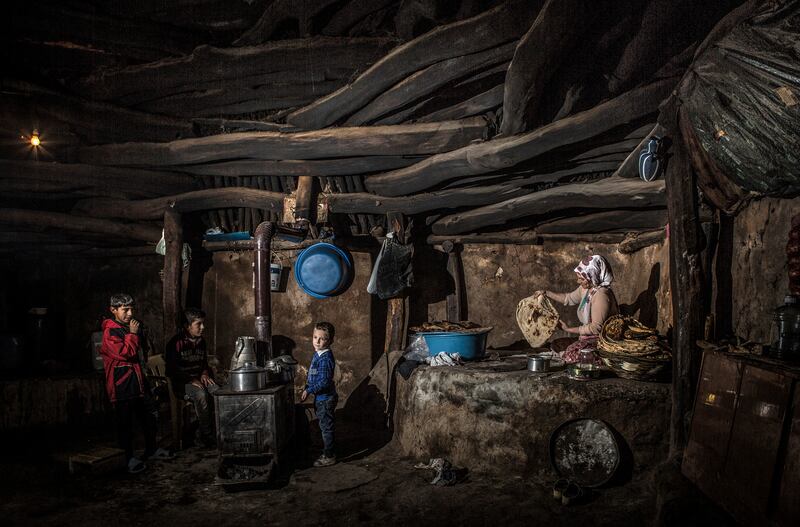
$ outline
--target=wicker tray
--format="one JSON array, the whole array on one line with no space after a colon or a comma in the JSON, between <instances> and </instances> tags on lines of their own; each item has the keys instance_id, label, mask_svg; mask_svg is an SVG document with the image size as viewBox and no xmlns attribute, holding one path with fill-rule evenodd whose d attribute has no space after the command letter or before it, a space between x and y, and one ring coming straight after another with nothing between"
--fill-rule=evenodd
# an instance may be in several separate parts
<instances>
[{"instance_id":1,"label":"wicker tray","mask_svg":"<svg viewBox=\"0 0 800 527\"><path fill-rule=\"evenodd\" d=\"M623 378L644 381L666 380L671 368L672 358L670 353L662 350L660 354L643 357L610 352L598 348L596 352L606 366L610 369L618 376Z\"/></svg>"}]
</instances>

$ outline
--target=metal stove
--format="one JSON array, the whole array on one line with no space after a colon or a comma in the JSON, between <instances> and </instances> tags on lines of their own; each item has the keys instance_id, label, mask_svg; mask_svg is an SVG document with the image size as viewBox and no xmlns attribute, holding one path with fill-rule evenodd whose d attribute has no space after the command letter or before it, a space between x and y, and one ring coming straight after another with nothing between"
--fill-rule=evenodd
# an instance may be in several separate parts
<instances>
[{"instance_id":1,"label":"metal stove","mask_svg":"<svg viewBox=\"0 0 800 527\"><path fill-rule=\"evenodd\" d=\"M234 391L231 385L227 385L214 393L214 398L219 464L216 482L228 490L250 487L254 484L267 483L277 467L286 467L287 449L294 431L294 393L292 377L279 377L270 379L264 388L248 391ZM255 342L258 367L263 367L273 359L271 345L271 306L269 264L271 240L276 230L282 229L269 222L264 222L258 226L255 233L254 276L255 300Z\"/></svg>"}]
</instances>

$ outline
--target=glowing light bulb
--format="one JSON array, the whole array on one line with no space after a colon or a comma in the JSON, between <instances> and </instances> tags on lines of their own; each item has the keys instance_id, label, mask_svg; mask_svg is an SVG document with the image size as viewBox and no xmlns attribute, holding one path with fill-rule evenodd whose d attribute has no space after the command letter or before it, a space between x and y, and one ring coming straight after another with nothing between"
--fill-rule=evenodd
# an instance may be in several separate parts
<instances>
[{"instance_id":1,"label":"glowing light bulb","mask_svg":"<svg viewBox=\"0 0 800 527\"><path fill-rule=\"evenodd\" d=\"M30 144L35 147L38 147L41 143L41 142L38 131L34 130L30 138Z\"/></svg>"}]
</instances>

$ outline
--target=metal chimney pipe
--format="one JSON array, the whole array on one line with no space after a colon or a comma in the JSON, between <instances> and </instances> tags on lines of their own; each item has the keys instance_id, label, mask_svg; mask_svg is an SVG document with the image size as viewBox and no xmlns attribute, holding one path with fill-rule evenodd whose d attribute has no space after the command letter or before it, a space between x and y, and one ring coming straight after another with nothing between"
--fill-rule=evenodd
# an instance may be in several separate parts
<instances>
[{"instance_id":1,"label":"metal chimney pipe","mask_svg":"<svg viewBox=\"0 0 800 527\"><path fill-rule=\"evenodd\" d=\"M262 222L256 229L254 235L255 240L254 257L255 321L256 357L259 366L264 366L267 360L272 359L271 338L271 300L270 277L271 244L275 231L275 224L271 222Z\"/></svg>"}]
</instances>

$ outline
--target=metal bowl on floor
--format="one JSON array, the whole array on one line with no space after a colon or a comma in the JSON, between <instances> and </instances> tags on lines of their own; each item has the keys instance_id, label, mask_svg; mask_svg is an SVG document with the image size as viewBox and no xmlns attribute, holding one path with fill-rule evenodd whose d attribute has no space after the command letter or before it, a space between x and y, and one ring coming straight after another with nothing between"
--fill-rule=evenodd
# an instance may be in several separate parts
<instances>
[{"instance_id":1,"label":"metal bowl on floor","mask_svg":"<svg viewBox=\"0 0 800 527\"><path fill-rule=\"evenodd\" d=\"M566 478L584 487L598 487L610 481L616 472L620 462L620 452L615 433L605 422L595 419L579 418L564 422L554 430L550 437L549 450L551 463L559 477Z\"/></svg>"}]
</instances>

